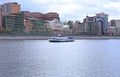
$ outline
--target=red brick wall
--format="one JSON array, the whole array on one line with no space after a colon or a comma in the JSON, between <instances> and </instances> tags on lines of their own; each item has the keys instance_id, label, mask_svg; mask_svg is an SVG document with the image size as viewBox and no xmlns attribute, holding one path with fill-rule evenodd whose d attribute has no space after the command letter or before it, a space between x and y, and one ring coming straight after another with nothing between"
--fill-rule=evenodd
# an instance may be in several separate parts
<instances>
[{"instance_id":1,"label":"red brick wall","mask_svg":"<svg viewBox=\"0 0 120 77\"><path fill-rule=\"evenodd\" d=\"M25 17L36 18L40 19L47 20L59 19L59 14L54 12L46 13L48 14L43 14L39 12L26 12L28 11L24 12Z\"/></svg>"}]
</instances>

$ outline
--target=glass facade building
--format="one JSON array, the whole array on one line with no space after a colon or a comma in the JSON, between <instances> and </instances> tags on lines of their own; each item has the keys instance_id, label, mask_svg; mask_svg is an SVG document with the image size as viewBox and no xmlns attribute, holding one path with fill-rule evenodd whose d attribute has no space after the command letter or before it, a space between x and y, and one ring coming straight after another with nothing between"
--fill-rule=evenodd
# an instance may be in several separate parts
<instances>
[{"instance_id":1,"label":"glass facade building","mask_svg":"<svg viewBox=\"0 0 120 77\"><path fill-rule=\"evenodd\" d=\"M24 17L22 13L17 13L19 14L14 14L3 16L3 26L5 31L15 33L20 33L24 32Z\"/></svg>"}]
</instances>

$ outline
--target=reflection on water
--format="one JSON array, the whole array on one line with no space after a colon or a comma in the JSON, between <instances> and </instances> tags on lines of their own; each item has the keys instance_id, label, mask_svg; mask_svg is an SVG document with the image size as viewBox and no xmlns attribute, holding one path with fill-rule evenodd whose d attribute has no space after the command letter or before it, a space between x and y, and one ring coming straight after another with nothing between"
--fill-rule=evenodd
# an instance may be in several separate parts
<instances>
[{"instance_id":1,"label":"reflection on water","mask_svg":"<svg viewBox=\"0 0 120 77\"><path fill-rule=\"evenodd\" d=\"M0 40L0 77L120 77L120 60L119 62L120 54L120 43L119 45L120 40L77 40L74 42L55 43L51 43L46 40Z\"/></svg>"}]
</instances>

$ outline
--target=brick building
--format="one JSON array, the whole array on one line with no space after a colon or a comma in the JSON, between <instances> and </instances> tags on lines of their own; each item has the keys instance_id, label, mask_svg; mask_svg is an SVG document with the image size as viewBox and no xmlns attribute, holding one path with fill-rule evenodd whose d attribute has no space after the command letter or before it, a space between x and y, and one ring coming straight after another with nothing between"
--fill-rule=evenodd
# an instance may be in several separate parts
<instances>
[{"instance_id":1,"label":"brick building","mask_svg":"<svg viewBox=\"0 0 120 77\"><path fill-rule=\"evenodd\" d=\"M5 3L2 5L1 6L3 14L6 15L14 13L19 13L20 11L20 4L19 4L15 2L11 3Z\"/></svg>"},{"instance_id":2,"label":"brick building","mask_svg":"<svg viewBox=\"0 0 120 77\"><path fill-rule=\"evenodd\" d=\"M50 21L54 19L59 19L59 14L55 12L52 12L45 14L38 12L32 12L26 11L22 11L23 14L24 12L24 17L27 18L35 18L39 19L46 20Z\"/></svg>"},{"instance_id":3,"label":"brick building","mask_svg":"<svg viewBox=\"0 0 120 77\"><path fill-rule=\"evenodd\" d=\"M54 19L58 19L59 21L59 14L54 12L50 12L48 13L43 15L43 20L49 20L50 21Z\"/></svg>"}]
</instances>

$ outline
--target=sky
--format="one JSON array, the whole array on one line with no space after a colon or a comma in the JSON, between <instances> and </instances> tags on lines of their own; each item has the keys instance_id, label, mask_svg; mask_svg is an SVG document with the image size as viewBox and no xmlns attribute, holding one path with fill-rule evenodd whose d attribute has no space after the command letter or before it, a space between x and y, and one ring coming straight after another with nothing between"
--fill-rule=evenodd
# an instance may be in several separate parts
<instances>
[{"instance_id":1,"label":"sky","mask_svg":"<svg viewBox=\"0 0 120 77\"><path fill-rule=\"evenodd\" d=\"M20 4L21 4L21 11L26 11L37 12L46 13L51 12L55 12L59 13L60 19L62 21L67 21L69 20L76 21L78 20L82 22L84 18L88 15L89 16L94 16L99 13L104 13L109 15L109 21L113 19L120 19L120 0L0 0L0 5L7 2L16 2Z\"/></svg>"}]
</instances>

